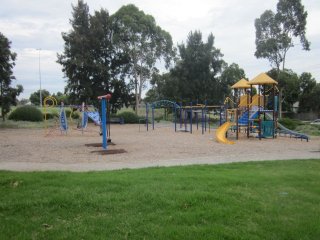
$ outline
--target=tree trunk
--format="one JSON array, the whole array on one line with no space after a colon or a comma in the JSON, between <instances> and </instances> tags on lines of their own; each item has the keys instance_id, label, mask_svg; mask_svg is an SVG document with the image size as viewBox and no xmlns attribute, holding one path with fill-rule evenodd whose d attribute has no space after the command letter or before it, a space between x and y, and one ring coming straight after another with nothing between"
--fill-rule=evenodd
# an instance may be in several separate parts
<instances>
[{"instance_id":1,"label":"tree trunk","mask_svg":"<svg viewBox=\"0 0 320 240\"><path fill-rule=\"evenodd\" d=\"M278 99L279 97L278 101L279 107L278 112L279 110L278 115L278 119L281 119L282 117L282 91L283 91L279 86L279 95ZM278 82L279 84L280 71L280 67L278 64L277 69L277 79L276 79Z\"/></svg>"},{"instance_id":2,"label":"tree trunk","mask_svg":"<svg viewBox=\"0 0 320 240\"><path fill-rule=\"evenodd\" d=\"M138 80L135 75L135 113L138 114L139 97L138 92Z\"/></svg>"},{"instance_id":3,"label":"tree trunk","mask_svg":"<svg viewBox=\"0 0 320 240\"><path fill-rule=\"evenodd\" d=\"M4 102L3 97L3 90L2 83L1 81L0 89L0 93L1 103L1 107L0 105L1 109L1 114L3 122L5 121L4 110L3 105L4 107L4 103L3 100Z\"/></svg>"},{"instance_id":4,"label":"tree trunk","mask_svg":"<svg viewBox=\"0 0 320 240\"><path fill-rule=\"evenodd\" d=\"M141 74L139 77L140 78L139 81L139 85L138 100L140 104L142 92L143 82L143 78Z\"/></svg>"},{"instance_id":5,"label":"tree trunk","mask_svg":"<svg viewBox=\"0 0 320 240\"><path fill-rule=\"evenodd\" d=\"M283 56L283 60L282 71L284 71L285 65L286 51L285 51Z\"/></svg>"}]
</instances>

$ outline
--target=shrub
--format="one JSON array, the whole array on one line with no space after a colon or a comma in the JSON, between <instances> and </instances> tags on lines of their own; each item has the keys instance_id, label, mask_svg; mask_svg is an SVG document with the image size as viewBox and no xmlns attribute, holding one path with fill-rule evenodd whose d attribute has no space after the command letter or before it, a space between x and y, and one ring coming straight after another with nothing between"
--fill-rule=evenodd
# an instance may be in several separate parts
<instances>
[{"instance_id":1,"label":"shrub","mask_svg":"<svg viewBox=\"0 0 320 240\"><path fill-rule=\"evenodd\" d=\"M73 112L71 116L72 119L79 119L80 117L80 116L79 112ZM70 114L69 115L70 117Z\"/></svg>"},{"instance_id":2,"label":"shrub","mask_svg":"<svg viewBox=\"0 0 320 240\"><path fill-rule=\"evenodd\" d=\"M65 109L66 117L69 118L71 113L71 110L69 109Z\"/></svg>"},{"instance_id":3,"label":"shrub","mask_svg":"<svg viewBox=\"0 0 320 240\"><path fill-rule=\"evenodd\" d=\"M27 105L16 108L9 116L8 119L18 121L29 121L36 122L43 121L43 116L41 111L37 108L33 106L30 106Z\"/></svg>"},{"instance_id":4,"label":"shrub","mask_svg":"<svg viewBox=\"0 0 320 240\"><path fill-rule=\"evenodd\" d=\"M80 117L80 115L78 111L73 111L71 117L73 119L79 119ZM65 109L66 117L69 118L70 118L71 110L69 109Z\"/></svg>"},{"instance_id":5,"label":"shrub","mask_svg":"<svg viewBox=\"0 0 320 240\"><path fill-rule=\"evenodd\" d=\"M43 118L46 118L48 120L49 119L58 118L59 114L56 112L50 112L48 113L43 113Z\"/></svg>"},{"instance_id":6,"label":"shrub","mask_svg":"<svg viewBox=\"0 0 320 240\"><path fill-rule=\"evenodd\" d=\"M287 118L283 118L279 120L279 124L280 123L286 127L287 128L293 130L294 130L298 127L297 126L304 124L299 120Z\"/></svg>"},{"instance_id":7,"label":"shrub","mask_svg":"<svg viewBox=\"0 0 320 240\"><path fill-rule=\"evenodd\" d=\"M124 119L124 123L139 123L139 119L138 115L132 112L126 111L124 112L120 112L122 113L117 114L117 117L122 117Z\"/></svg>"}]
</instances>

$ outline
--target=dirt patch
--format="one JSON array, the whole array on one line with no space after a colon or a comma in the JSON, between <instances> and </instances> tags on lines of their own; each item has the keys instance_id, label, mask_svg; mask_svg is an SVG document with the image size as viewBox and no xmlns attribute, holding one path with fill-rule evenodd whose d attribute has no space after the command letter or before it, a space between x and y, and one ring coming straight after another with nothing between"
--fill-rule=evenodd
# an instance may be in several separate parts
<instances>
[{"instance_id":1,"label":"dirt patch","mask_svg":"<svg viewBox=\"0 0 320 240\"><path fill-rule=\"evenodd\" d=\"M247 138L242 133L240 140L233 145L220 144L215 141L214 130L208 131L201 135L201 128L197 131L195 127L192 135L188 132L174 132L174 126L157 128L147 132L143 125L135 125L111 125L112 140L116 145L108 144L108 151L122 149L126 151L120 154L92 154L92 151L99 151L101 146L102 138L94 125L89 124L88 131L84 132L70 129L67 135L61 135L57 129L51 136L45 137L46 131L39 129L0 129L0 169L24 171L47 170L87 171L96 170L106 170L128 168L138 168L154 166L166 166L196 164L212 164L229 162L252 161L283 159L302 159L315 158L320 159L320 137L314 137L308 142L297 139L282 137L275 139L267 139ZM229 133L230 141L235 139L234 133Z\"/></svg>"}]
</instances>

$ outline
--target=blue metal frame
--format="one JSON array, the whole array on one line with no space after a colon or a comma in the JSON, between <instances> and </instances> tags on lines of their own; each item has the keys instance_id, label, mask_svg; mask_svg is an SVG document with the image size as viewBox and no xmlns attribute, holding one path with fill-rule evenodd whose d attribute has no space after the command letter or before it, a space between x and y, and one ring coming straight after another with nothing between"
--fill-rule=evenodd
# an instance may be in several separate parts
<instances>
[{"instance_id":1,"label":"blue metal frame","mask_svg":"<svg viewBox=\"0 0 320 240\"><path fill-rule=\"evenodd\" d=\"M102 116L102 146L106 151L107 149L107 142L106 125L107 114L106 109L106 99L104 98L101 99Z\"/></svg>"}]
</instances>

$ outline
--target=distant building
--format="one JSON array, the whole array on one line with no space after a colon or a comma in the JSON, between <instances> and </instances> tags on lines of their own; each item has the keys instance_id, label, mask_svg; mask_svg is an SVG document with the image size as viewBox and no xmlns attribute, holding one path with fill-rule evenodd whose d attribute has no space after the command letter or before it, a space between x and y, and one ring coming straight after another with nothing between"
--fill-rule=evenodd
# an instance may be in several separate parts
<instances>
[{"instance_id":1,"label":"distant building","mask_svg":"<svg viewBox=\"0 0 320 240\"><path fill-rule=\"evenodd\" d=\"M294 103L292 109L292 110L294 113L298 113L299 105L299 101L298 101Z\"/></svg>"}]
</instances>

